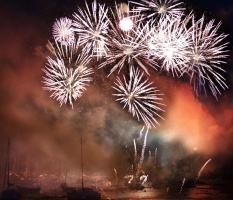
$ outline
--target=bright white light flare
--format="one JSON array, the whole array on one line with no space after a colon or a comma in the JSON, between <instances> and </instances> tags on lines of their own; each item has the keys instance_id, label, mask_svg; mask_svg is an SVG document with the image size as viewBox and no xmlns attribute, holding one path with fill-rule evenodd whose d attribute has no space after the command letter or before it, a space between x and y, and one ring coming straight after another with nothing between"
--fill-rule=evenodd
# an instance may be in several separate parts
<instances>
[{"instance_id":1,"label":"bright white light flare","mask_svg":"<svg viewBox=\"0 0 233 200\"><path fill-rule=\"evenodd\" d=\"M133 21L129 18L124 18L120 20L119 25L120 29L124 31L130 31L133 27Z\"/></svg>"}]
</instances>

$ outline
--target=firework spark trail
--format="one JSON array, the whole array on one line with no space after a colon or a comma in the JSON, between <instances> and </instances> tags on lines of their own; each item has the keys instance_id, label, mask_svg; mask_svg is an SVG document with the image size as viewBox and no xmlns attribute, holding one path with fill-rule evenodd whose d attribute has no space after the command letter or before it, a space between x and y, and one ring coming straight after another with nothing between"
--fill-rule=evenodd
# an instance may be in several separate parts
<instances>
[{"instance_id":1,"label":"firework spark trail","mask_svg":"<svg viewBox=\"0 0 233 200\"><path fill-rule=\"evenodd\" d=\"M217 100L217 94L221 94L218 85L223 89L228 88L225 82L225 78L219 72L225 72L221 65L226 63L225 59L229 56L228 54L227 47L228 43L223 40L228 36L224 34L218 34L218 29L220 28L221 22L214 26L214 19L205 25L204 23L205 19L204 16L195 23L194 16L192 18L192 26L189 30L191 36L190 55L189 55L191 63L188 66L187 70L190 75L190 82L194 89L196 97L203 91L206 93L206 86L207 84L212 93Z\"/></svg>"},{"instance_id":2,"label":"firework spark trail","mask_svg":"<svg viewBox=\"0 0 233 200\"><path fill-rule=\"evenodd\" d=\"M185 177L182 182L182 183L179 193L181 193L186 180Z\"/></svg>"},{"instance_id":3,"label":"firework spark trail","mask_svg":"<svg viewBox=\"0 0 233 200\"><path fill-rule=\"evenodd\" d=\"M102 68L110 64L111 64L111 69L109 75L111 75L114 71L118 70L118 74L122 69L123 67L127 66L127 68L131 68L135 66L142 68L148 75L149 73L146 67L150 67L158 70L159 67L156 61L148 57L149 51L148 46L146 42L150 36L150 33L154 30L147 25L146 25L139 21L139 17L135 16L128 16L127 18L133 21L133 26L132 30L128 31L122 31L119 27L119 23L122 18L118 14L116 15L112 10L113 19L110 23L110 28L109 32L107 45L109 49L106 56L106 60L99 64L99 68Z\"/></svg>"},{"instance_id":4,"label":"firework spark trail","mask_svg":"<svg viewBox=\"0 0 233 200\"><path fill-rule=\"evenodd\" d=\"M209 160L207 160L201 168L196 179L195 183L196 183L200 176L205 167L211 160L210 158Z\"/></svg>"},{"instance_id":5,"label":"firework spark trail","mask_svg":"<svg viewBox=\"0 0 233 200\"><path fill-rule=\"evenodd\" d=\"M108 33L109 23L109 19L107 18L108 8L104 6L106 5L97 4L96 0L94 0L90 9L86 1L85 3L87 8L84 10L82 8L78 7L77 11L73 15L74 18L73 23L74 31L77 35L80 40L80 44L83 45L88 45L89 48L92 49L91 54L93 56L97 56L97 59L102 56L107 54L108 49L107 48L106 43L108 39L106 37Z\"/></svg>"},{"instance_id":6,"label":"firework spark trail","mask_svg":"<svg viewBox=\"0 0 233 200\"><path fill-rule=\"evenodd\" d=\"M147 18L160 18L164 20L169 20L179 18L180 15L184 12L185 8L179 7L184 3L177 0L141 0L141 2L140 3L132 1L129 2L138 7L134 8L133 7L133 12L139 12L143 15L143 19Z\"/></svg>"},{"instance_id":7,"label":"firework spark trail","mask_svg":"<svg viewBox=\"0 0 233 200\"><path fill-rule=\"evenodd\" d=\"M139 138L138 136L137 141L140 141L143 135L142 133L144 129L144 126L143 126L139 134Z\"/></svg>"},{"instance_id":8,"label":"firework spark trail","mask_svg":"<svg viewBox=\"0 0 233 200\"><path fill-rule=\"evenodd\" d=\"M114 167L114 171L116 182L117 185L118 181L117 171Z\"/></svg>"},{"instance_id":9,"label":"firework spark trail","mask_svg":"<svg viewBox=\"0 0 233 200\"><path fill-rule=\"evenodd\" d=\"M137 152L136 143L135 139L133 139L134 145L134 162L136 166L137 164Z\"/></svg>"},{"instance_id":10,"label":"firework spark trail","mask_svg":"<svg viewBox=\"0 0 233 200\"><path fill-rule=\"evenodd\" d=\"M70 45L75 41L74 30L72 26L72 20L66 17L62 18L61 18L54 23L53 28L53 36L55 41L61 43L63 45Z\"/></svg>"},{"instance_id":11,"label":"firework spark trail","mask_svg":"<svg viewBox=\"0 0 233 200\"><path fill-rule=\"evenodd\" d=\"M147 131L145 135L144 140L143 146L141 154L140 163L139 161L140 166L141 166L144 160L144 156L146 147L147 137L149 129L147 129Z\"/></svg>"},{"instance_id":12,"label":"firework spark trail","mask_svg":"<svg viewBox=\"0 0 233 200\"><path fill-rule=\"evenodd\" d=\"M124 82L121 81L119 77L117 77L115 84L117 86L113 86L113 87L118 93L112 95L117 96L117 101L119 101L124 104L123 108L128 107L128 111L134 116L136 115L136 116L138 120L142 119L147 127L148 128L155 127L155 124L159 125L158 121L156 120L156 116L163 119L159 113L159 112L163 112L165 111L158 106L164 106L164 104L157 102L162 100L162 98L158 97L162 95L163 94L159 94L159 89L158 91L155 87L151 87L152 83L148 83L148 79L144 81L142 79L144 73L140 73L138 69L131 69L130 72L130 78L128 82L126 80L125 76L122 78L124 78Z\"/></svg>"},{"instance_id":13,"label":"firework spark trail","mask_svg":"<svg viewBox=\"0 0 233 200\"><path fill-rule=\"evenodd\" d=\"M55 98L56 100L60 102L60 106L69 102L73 109L73 100L76 100L81 97L86 88L87 84L93 79L90 76L93 72L92 68L88 68L87 66L90 60L88 54L84 53L79 54L78 49L79 43L75 41L72 45L68 46L58 45L60 44L56 43L56 47L54 49L54 53L53 58L48 56L47 59L48 62L43 70L45 74L43 77L43 82L45 86L43 88L52 92L51 97Z\"/></svg>"}]
</instances>

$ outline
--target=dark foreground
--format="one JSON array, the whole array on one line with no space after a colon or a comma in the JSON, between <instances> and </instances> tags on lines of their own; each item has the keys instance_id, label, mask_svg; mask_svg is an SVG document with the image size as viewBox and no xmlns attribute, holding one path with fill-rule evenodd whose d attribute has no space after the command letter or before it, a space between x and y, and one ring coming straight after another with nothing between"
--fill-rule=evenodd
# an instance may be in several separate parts
<instances>
[{"instance_id":1,"label":"dark foreground","mask_svg":"<svg viewBox=\"0 0 233 200\"><path fill-rule=\"evenodd\" d=\"M163 200L168 199L172 200L179 199L184 199L190 200L188 199L207 200L224 200L226 199L233 200L233 186L232 181L228 183L220 184L216 185L210 184L198 184L193 188L182 188L174 186L174 188L166 188L156 189L149 186L149 184L142 190L133 190L126 187L119 187L113 186L108 188L102 189L98 189L99 192L101 192L101 196L103 200L118 200L116 199L125 200L141 199L152 200ZM40 194L34 195L25 195L21 197L22 200L39 199L50 200L48 199L59 200L67 200L67 194L59 189L45 192L42 191Z\"/></svg>"}]
</instances>

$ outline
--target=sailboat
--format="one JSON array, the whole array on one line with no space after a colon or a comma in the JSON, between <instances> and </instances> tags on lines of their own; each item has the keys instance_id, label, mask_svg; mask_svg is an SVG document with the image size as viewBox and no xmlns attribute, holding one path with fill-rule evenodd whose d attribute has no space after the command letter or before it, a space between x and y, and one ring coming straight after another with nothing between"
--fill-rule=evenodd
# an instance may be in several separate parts
<instances>
[{"instance_id":1,"label":"sailboat","mask_svg":"<svg viewBox=\"0 0 233 200\"><path fill-rule=\"evenodd\" d=\"M7 154L6 159L5 171L4 180L2 196L2 198L0 199L5 200L18 200L20 196L18 191L13 187L15 185L12 183L10 183L10 175L9 177L10 163L9 159L10 157L10 138L8 138ZM5 185L6 181L6 177L7 179L7 186L5 189L6 183Z\"/></svg>"},{"instance_id":2,"label":"sailboat","mask_svg":"<svg viewBox=\"0 0 233 200\"><path fill-rule=\"evenodd\" d=\"M81 162L82 178L82 187L79 189L75 189L67 192L67 194L68 200L97 200L101 200L101 193L98 192L90 188L86 188L84 187L83 174L83 166L82 143L82 133L81 135Z\"/></svg>"}]
</instances>

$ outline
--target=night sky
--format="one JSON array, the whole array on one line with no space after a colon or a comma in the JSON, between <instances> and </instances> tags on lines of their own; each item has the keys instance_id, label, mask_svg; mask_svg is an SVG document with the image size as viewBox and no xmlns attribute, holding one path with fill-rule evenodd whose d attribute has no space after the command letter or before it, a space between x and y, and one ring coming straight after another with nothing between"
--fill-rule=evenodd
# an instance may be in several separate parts
<instances>
[{"instance_id":1,"label":"night sky","mask_svg":"<svg viewBox=\"0 0 233 200\"><path fill-rule=\"evenodd\" d=\"M94 80L83 95L74 105L74 110L68 105L60 106L58 102L51 98L49 92L43 90L42 77L44 75L42 70L46 62L46 57L49 53L46 47L47 42L52 39L52 26L55 20L65 16L70 17L78 5L82 6L84 1L64 0L1 0L0 5L0 35L1 39L0 46L0 150L1 157L0 168L4 166L7 142L7 138L11 137L11 157L18 156L25 160L29 157L33 160L33 165L37 165L41 157L52 158L54 163L63 161L72 169L78 168L80 151L79 142L81 132L84 142L85 167L90 170L112 172L115 167L124 174L124 169L128 158L123 156L126 148L132 147L133 138L137 137L143 125L134 118L116 102L112 94L111 84L113 77L107 78L105 70L98 70L94 75ZM211 167L215 168L227 165L229 167L229 162L233 157L232 149L233 141L233 50L233 2L229 0L189 0L184 2L189 11L194 10L200 17L203 12L208 19L216 18L216 23L222 21L221 31L229 35L226 40L230 42L228 49L230 53L227 64L222 66L226 69L225 77L229 88L218 95L218 101L209 93L207 97L195 98L191 87L187 81L155 73L151 74L150 79L164 94L165 112L164 116L165 120L160 120L160 126L149 131L148 142L148 149L152 150L158 147L158 153L166 165L165 158L170 156L165 155L168 151L162 151L175 143L179 146L173 150L179 154L181 148L183 157L189 155L196 149L203 156L203 160L212 158ZM160 149L158 144L161 139L160 146L165 146ZM122 162L118 161L120 157Z\"/></svg>"}]
</instances>

